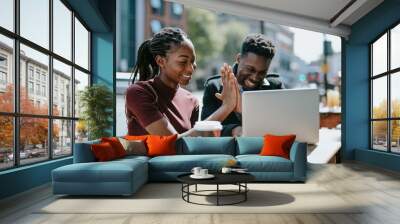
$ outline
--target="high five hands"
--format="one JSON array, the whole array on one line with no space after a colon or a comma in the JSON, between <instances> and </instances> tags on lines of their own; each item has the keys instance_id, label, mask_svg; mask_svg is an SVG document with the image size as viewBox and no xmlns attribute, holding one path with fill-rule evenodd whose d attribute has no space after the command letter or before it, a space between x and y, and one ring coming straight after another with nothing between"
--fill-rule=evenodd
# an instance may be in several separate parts
<instances>
[{"instance_id":1,"label":"high five hands","mask_svg":"<svg viewBox=\"0 0 400 224\"><path fill-rule=\"evenodd\" d=\"M239 85L231 67L228 64L224 63L220 70L221 77L223 88L223 89L221 93L217 93L216 92L215 97L222 101L222 104L229 108L231 111L235 111L236 112L241 113L242 109L241 96L239 88Z\"/></svg>"}]
</instances>

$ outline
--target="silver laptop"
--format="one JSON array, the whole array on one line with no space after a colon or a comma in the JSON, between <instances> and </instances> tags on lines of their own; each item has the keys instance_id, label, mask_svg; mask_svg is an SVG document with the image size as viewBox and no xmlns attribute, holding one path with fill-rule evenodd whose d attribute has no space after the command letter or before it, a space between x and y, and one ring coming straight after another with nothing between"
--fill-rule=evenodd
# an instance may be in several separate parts
<instances>
[{"instance_id":1,"label":"silver laptop","mask_svg":"<svg viewBox=\"0 0 400 224\"><path fill-rule=\"evenodd\" d=\"M242 120L243 136L263 136L267 134L279 135L296 134L296 141L314 144L319 141L319 95L317 89L286 89L282 90L245 91L242 96Z\"/></svg>"}]
</instances>

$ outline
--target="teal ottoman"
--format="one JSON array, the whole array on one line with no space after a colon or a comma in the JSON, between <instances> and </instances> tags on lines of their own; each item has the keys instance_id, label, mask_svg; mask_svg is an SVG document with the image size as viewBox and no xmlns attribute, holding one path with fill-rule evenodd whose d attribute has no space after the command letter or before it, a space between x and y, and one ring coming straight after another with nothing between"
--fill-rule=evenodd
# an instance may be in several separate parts
<instances>
[{"instance_id":1,"label":"teal ottoman","mask_svg":"<svg viewBox=\"0 0 400 224\"><path fill-rule=\"evenodd\" d=\"M131 195L136 192L139 188L147 182L148 178L148 158L143 156L133 156L117 160L105 162L76 163L60 167L52 171L53 189L53 194L84 195Z\"/></svg>"}]
</instances>

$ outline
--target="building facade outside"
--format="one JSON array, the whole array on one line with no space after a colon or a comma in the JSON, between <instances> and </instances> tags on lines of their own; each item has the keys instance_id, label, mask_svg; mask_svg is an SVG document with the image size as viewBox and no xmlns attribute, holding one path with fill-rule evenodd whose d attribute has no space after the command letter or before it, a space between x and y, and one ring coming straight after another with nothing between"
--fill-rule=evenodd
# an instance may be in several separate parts
<instances>
[{"instance_id":1,"label":"building facade outside","mask_svg":"<svg viewBox=\"0 0 400 224\"><path fill-rule=\"evenodd\" d=\"M21 113L32 114L47 114L49 107L49 75L48 66L34 59L27 56L23 50L21 50L20 59L20 107ZM59 71L54 67L53 78L53 115L61 117L70 117L72 113L72 81L71 73ZM12 47L0 41L0 96L13 96L14 87L13 60L14 60ZM71 153L72 121L61 119L53 120L53 145L55 157L69 154ZM24 148L21 149L21 159L25 159L39 157L44 154L48 154L48 143L47 136L42 136L46 139L44 144L22 144ZM13 155L11 150L1 149L3 161L12 161ZM0 100L0 107L5 108L12 108L13 106L13 99L8 101ZM76 79L75 84L76 86L81 83ZM76 110L76 116L79 116L79 110ZM79 104L79 97L77 97L76 104ZM12 105L5 105L10 101ZM4 151L11 151L5 155Z\"/></svg>"}]
</instances>

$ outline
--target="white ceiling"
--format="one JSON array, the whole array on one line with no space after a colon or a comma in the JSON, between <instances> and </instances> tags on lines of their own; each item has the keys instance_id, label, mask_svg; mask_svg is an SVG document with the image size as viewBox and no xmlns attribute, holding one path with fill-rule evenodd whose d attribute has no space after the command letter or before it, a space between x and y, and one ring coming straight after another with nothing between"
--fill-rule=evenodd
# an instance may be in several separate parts
<instances>
[{"instance_id":1,"label":"white ceiling","mask_svg":"<svg viewBox=\"0 0 400 224\"><path fill-rule=\"evenodd\" d=\"M231 14L238 15L273 23L305 29L345 37L349 35L351 31L351 25L378 5L384 0L170 0L172 1L179 2L189 6L197 7ZM339 12L349 4L348 8L340 13Z\"/></svg>"},{"instance_id":2,"label":"white ceiling","mask_svg":"<svg viewBox=\"0 0 400 224\"><path fill-rule=\"evenodd\" d=\"M317 18L320 19L329 20L347 4L352 0L252 0L248 1L238 0L226 0L227 2L244 3L255 7L259 7L273 9L284 12Z\"/></svg>"}]
</instances>

